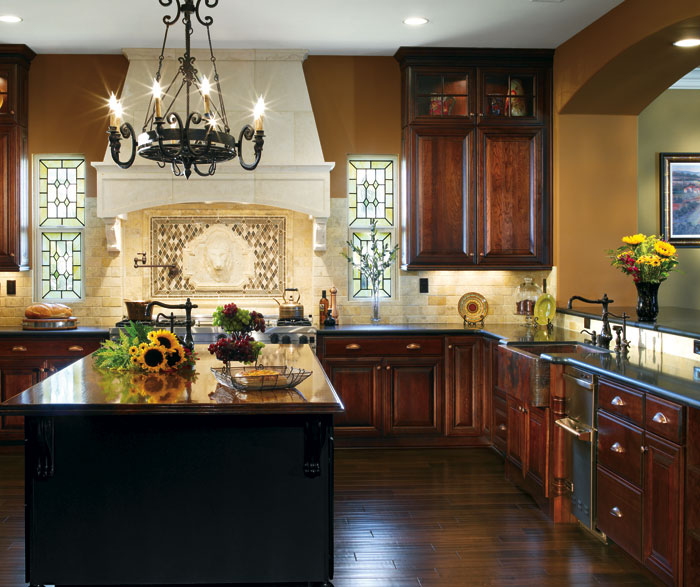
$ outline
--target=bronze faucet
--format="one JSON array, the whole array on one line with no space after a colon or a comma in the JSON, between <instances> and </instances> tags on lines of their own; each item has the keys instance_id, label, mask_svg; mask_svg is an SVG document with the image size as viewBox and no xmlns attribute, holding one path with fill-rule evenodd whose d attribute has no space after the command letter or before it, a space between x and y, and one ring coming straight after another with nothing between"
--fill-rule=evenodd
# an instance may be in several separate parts
<instances>
[{"instance_id":1,"label":"bronze faucet","mask_svg":"<svg viewBox=\"0 0 700 587\"><path fill-rule=\"evenodd\" d=\"M168 304L157 301L153 301L149 302L146 308L146 315L149 315L152 310L153 306L157 306L170 309L184 309L186 314L185 326L186 330L184 346L192 350L194 346L191 327L194 323L191 316L192 309L199 306L192 304L190 298L187 299L185 304ZM171 330L172 328L172 322L171 324Z\"/></svg>"},{"instance_id":2,"label":"bronze faucet","mask_svg":"<svg viewBox=\"0 0 700 587\"><path fill-rule=\"evenodd\" d=\"M602 321L603 325L601 333L596 336L593 335L595 331L593 331L592 336L593 343L600 347L608 349L613 337L609 320L610 313L608 309L609 304L614 302L614 300L609 299L606 292L603 297L597 300L592 300L584 298L580 296L572 296L568 301L567 308L571 309L573 300L579 300L590 304L602 304Z\"/></svg>"}]
</instances>

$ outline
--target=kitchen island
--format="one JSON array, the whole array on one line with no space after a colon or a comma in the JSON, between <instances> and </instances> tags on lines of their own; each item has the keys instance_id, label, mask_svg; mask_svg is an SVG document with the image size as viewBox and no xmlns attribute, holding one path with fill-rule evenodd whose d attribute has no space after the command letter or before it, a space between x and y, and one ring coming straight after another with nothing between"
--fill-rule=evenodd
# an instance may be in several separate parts
<instances>
[{"instance_id":1,"label":"kitchen island","mask_svg":"<svg viewBox=\"0 0 700 587\"><path fill-rule=\"evenodd\" d=\"M86 357L0 405L0 413L26 416L26 578L31 585L219 584L304 582L328 585L333 574L333 415L344 409L313 353L306 346L282 345L264 348L260 361L268 365L289 365L314 372L295 389L242 394L217 385L209 367L220 366L203 345L195 348L200 358L195 372L187 376L116 374L95 369L92 358Z\"/></svg>"}]
</instances>

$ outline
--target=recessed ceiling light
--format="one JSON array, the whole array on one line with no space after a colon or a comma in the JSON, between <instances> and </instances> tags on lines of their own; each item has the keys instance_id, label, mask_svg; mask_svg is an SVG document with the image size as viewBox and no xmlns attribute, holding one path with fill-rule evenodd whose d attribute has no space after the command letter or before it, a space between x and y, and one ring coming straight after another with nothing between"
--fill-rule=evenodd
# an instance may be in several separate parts
<instances>
[{"instance_id":1,"label":"recessed ceiling light","mask_svg":"<svg viewBox=\"0 0 700 587\"><path fill-rule=\"evenodd\" d=\"M3 15L1 16L0 17L0 22L9 23L17 23L22 22L23 19L17 16L13 15Z\"/></svg>"},{"instance_id":2,"label":"recessed ceiling light","mask_svg":"<svg viewBox=\"0 0 700 587\"><path fill-rule=\"evenodd\" d=\"M700 46L700 39L692 38L688 38L686 39L682 39L672 43L676 46L681 47L693 47Z\"/></svg>"},{"instance_id":3,"label":"recessed ceiling light","mask_svg":"<svg viewBox=\"0 0 700 587\"><path fill-rule=\"evenodd\" d=\"M429 22L428 18L422 17L408 17L403 20L404 25L405 24L411 26L418 26L423 25Z\"/></svg>"}]
</instances>

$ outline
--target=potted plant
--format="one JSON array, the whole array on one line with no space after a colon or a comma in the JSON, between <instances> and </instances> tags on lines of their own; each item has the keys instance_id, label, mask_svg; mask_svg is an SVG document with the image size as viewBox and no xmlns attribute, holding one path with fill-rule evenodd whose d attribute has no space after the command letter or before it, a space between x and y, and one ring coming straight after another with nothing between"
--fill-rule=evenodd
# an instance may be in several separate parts
<instances>
[{"instance_id":1,"label":"potted plant","mask_svg":"<svg viewBox=\"0 0 700 587\"><path fill-rule=\"evenodd\" d=\"M632 277L638 292L637 313L639 321L653 322L658 314L658 292L659 286L679 264L676 247L654 235L645 235L640 233L622 238L624 244L616 249L608 251L612 265L618 268L624 273Z\"/></svg>"}]
</instances>

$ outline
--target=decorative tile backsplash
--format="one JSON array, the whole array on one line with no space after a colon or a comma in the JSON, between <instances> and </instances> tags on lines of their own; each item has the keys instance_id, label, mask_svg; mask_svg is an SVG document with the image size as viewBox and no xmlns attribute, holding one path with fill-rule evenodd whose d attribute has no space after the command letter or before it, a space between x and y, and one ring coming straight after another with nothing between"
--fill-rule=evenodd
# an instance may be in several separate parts
<instances>
[{"instance_id":1,"label":"decorative tile backsplash","mask_svg":"<svg viewBox=\"0 0 700 587\"><path fill-rule=\"evenodd\" d=\"M163 298L179 298L188 296L205 297L218 297L229 294L260 297L280 296L284 293L286 270L286 218L281 216L202 216L171 217L155 216L151 218L149 263L163 265L173 265L177 268L174 274L163 268L151 268L151 290L154 297Z\"/></svg>"}]
</instances>

